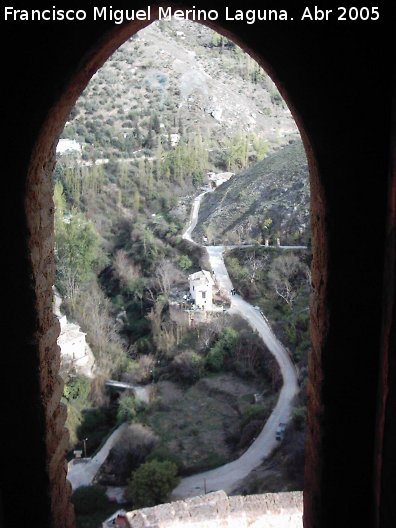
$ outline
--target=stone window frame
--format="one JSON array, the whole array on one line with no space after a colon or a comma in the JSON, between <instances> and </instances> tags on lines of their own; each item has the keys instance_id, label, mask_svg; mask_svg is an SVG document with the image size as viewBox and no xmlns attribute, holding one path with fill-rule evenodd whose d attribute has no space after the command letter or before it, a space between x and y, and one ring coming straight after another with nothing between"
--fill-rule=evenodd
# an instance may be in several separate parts
<instances>
[{"instance_id":1,"label":"stone window frame","mask_svg":"<svg viewBox=\"0 0 396 528\"><path fill-rule=\"evenodd\" d=\"M47 469L51 498L51 510L53 525L57 527L74 527L73 507L70 502L71 487L66 479L67 469L65 457L69 434L65 428L66 410L61 401L63 382L59 375L60 355L56 341L59 334L59 324L52 314L52 287L55 278L54 249L54 214L52 176L56 161L56 145L70 111L94 74L119 47L136 33L151 23L133 22L125 26L119 26L107 32L99 43L82 61L79 68L73 73L58 100L50 110L46 121L38 138L28 171L25 205L29 235L29 245L33 279L35 286L37 325L36 339L39 352L41 399L45 416ZM327 284L323 279L327 264L327 252L323 237L324 215L322 193L317 165L312 147L299 116L292 103L285 87L278 82L274 72L261 55L255 53L236 35L231 33L219 24L211 23L206 25L231 39L263 67L278 87L289 108L300 131L308 161L310 178L313 258L312 266L311 331L313 350L310 369L315 369L316 380L321 379L320 351L323 338L327 332L328 321L323 310ZM304 501L313 501L319 494L318 472L314 468L320 468L319 451L311 446L319 445L320 430L312 424L319 423L322 411L319 399L315 396L320 390L309 379L308 391L314 403L310 406L308 414L308 429L312 434L307 438L310 447L305 474L314 475L314 479L306 481ZM317 240L321 240L321 251L316 251Z\"/></svg>"}]
</instances>

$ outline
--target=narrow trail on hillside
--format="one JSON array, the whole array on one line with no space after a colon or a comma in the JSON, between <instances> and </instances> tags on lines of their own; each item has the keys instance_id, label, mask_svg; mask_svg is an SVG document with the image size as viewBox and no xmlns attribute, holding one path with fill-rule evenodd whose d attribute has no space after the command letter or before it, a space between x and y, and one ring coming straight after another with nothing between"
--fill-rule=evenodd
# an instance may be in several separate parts
<instances>
[{"instance_id":1,"label":"narrow trail on hillside","mask_svg":"<svg viewBox=\"0 0 396 528\"><path fill-rule=\"evenodd\" d=\"M298 390L297 376L296 371L287 351L273 333L265 318L250 304L245 301L238 295L232 295L229 313L236 313L245 319L253 329L258 333L269 350L273 354L279 365L283 380L283 385L276 405L259 435L243 455L236 460L214 469L190 476L182 479L178 486L173 490L172 498L176 499L190 497L212 491L223 490L229 494L239 482L266 459L278 444L275 437L276 431L280 421L286 423L290 420L292 401ZM209 256L209 261L220 289L230 293L233 286L224 262L223 254L226 246L204 246ZM188 227L183 234L183 238L198 245L191 237L193 231L197 223L200 204L203 197L209 190L202 193L194 199Z\"/></svg>"}]
</instances>

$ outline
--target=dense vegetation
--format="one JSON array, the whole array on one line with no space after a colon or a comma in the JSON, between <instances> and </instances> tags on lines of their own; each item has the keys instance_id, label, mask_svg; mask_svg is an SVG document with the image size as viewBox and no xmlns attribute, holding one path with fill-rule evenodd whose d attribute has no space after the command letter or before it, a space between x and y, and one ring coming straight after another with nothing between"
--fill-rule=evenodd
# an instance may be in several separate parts
<instances>
[{"instance_id":1,"label":"dense vegetation","mask_svg":"<svg viewBox=\"0 0 396 528\"><path fill-rule=\"evenodd\" d=\"M172 288L185 285L188 273L207 267L202 251L180 239L192 198L204 180L207 170L244 167L266 155L268 150L278 145L279 137L263 133L277 120L294 135L295 126L271 80L253 61L231 42L196 24L154 24L121 47L94 77L74 108L62 136L77 142L78 148L60 154L54 177L56 218L55 222L57 274L56 285L63 299L63 308L85 331L96 358L96 379L90 396L94 405L104 402L103 381L109 377L131 376L142 382L148 382L151 363L168 355L176 355L173 344L180 339L168 315L168 298ZM237 100L239 128L231 125L235 117L227 116L222 95L225 88ZM242 104L255 111L254 126L251 116L245 121ZM174 368L180 372L190 352L184 351L183 359L174 362ZM82 421L81 413L76 409L76 423Z\"/></svg>"}]
</instances>

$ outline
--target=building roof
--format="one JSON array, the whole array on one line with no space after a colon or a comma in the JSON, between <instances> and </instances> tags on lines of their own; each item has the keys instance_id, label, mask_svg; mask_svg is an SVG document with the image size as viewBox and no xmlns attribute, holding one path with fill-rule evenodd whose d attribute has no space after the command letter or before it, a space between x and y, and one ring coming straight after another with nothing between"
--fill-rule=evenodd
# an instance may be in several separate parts
<instances>
[{"instance_id":1,"label":"building roof","mask_svg":"<svg viewBox=\"0 0 396 528\"><path fill-rule=\"evenodd\" d=\"M213 286L215 284L212 276L210 272L205 270L203 270L190 275L189 276L189 282L193 281L195 283L199 283L203 285L209 285Z\"/></svg>"},{"instance_id":2,"label":"building roof","mask_svg":"<svg viewBox=\"0 0 396 528\"><path fill-rule=\"evenodd\" d=\"M208 173L208 178L212 181L223 180L227 180L231 178L235 173L231 172L223 172L221 173Z\"/></svg>"}]
</instances>

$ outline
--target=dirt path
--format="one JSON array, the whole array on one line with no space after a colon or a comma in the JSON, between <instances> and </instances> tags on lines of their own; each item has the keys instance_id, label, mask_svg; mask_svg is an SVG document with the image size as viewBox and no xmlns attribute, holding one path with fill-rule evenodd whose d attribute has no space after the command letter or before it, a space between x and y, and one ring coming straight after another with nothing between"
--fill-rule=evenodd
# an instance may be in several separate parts
<instances>
[{"instance_id":1,"label":"dirt path","mask_svg":"<svg viewBox=\"0 0 396 528\"><path fill-rule=\"evenodd\" d=\"M207 189L195 198L194 198L190 215L189 225L182 235L182 238L188 240L194 244L199 245L190 237L197 224L200 205L203 197L206 194L213 191L213 189Z\"/></svg>"}]
</instances>

